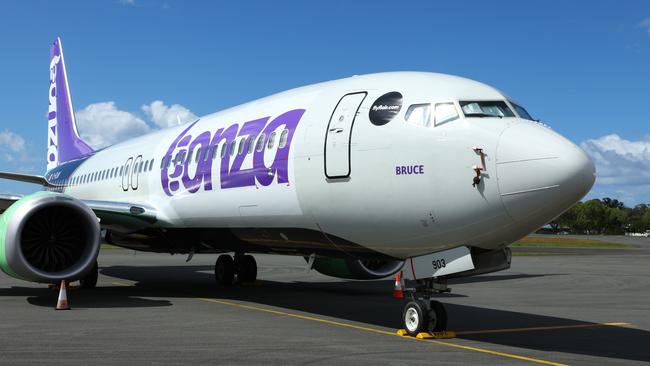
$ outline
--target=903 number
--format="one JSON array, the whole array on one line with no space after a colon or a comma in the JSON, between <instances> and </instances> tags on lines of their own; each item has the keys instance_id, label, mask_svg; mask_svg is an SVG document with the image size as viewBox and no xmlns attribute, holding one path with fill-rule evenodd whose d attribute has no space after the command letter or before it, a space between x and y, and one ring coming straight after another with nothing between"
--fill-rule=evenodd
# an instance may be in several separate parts
<instances>
[{"instance_id":1,"label":"903 number","mask_svg":"<svg viewBox=\"0 0 650 366\"><path fill-rule=\"evenodd\" d=\"M437 259L439 260L434 260L432 261L433 269L436 270L447 267L446 266L446 263L444 259Z\"/></svg>"}]
</instances>

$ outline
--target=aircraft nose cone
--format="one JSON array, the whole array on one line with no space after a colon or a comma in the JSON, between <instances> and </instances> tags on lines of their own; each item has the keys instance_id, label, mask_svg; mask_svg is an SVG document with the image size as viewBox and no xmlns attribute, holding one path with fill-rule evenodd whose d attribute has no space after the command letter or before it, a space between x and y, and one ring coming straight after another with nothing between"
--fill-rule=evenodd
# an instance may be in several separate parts
<instances>
[{"instance_id":1,"label":"aircraft nose cone","mask_svg":"<svg viewBox=\"0 0 650 366\"><path fill-rule=\"evenodd\" d=\"M588 193L595 181L595 168L593 163L582 149L570 141L546 127L532 123L522 122L508 127L501 136L497 150L497 174L501 198L508 214L516 221L535 221L540 226L549 221L574 204Z\"/></svg>"}]
</instances>

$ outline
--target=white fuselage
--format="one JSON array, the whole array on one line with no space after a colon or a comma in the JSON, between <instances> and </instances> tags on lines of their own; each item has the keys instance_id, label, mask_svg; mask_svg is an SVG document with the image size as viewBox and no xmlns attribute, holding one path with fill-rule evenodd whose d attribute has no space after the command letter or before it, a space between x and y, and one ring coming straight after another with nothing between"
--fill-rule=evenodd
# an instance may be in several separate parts
<instances>
[{"instance_id":1,"label":"white fuselage","mask_svg":"<svg viewBox=\"0 0 650 366\"><path fill-rule=\"evenodd\" d=\"M81 199L140 203L156 207L160 228L231 228L235 233L241 228L300 228L339 238L392 257L405 258L463 245L490 248L502 247L531 232L567 209L584 195L593 183L593 164L579 148L545 126L518 117L471 118L463 116L458 103L464 100L508 101L507 97L490 86L458 77L427 73L385 73L349 78L295 89L200 118L197 122L170 128L124 142L99 151L78 165L66 183L65 193ZM460 118L443 124L426 126L407 122L405 117L410 105L452 102ZM399 92L403 97L401 108L391 121L383 125L372 124L368 114L378 98L390 92ZM162 165L162 158L193 150L190 160ZM475 167L482 167L480 184L474 188ZM292 238L284 234L272 240L284 240L289 246ZM261 152L256 142L263 132L265 137ZM50 181L58 178L55 170L47 174ZM235 140L234 155L230 155L230 142ZM267 138L274 131L274 142L270 145ZM145 169L133 169L141 161ZM197 161L196 150L200 147L202 151ZM297 122L293 130L286 127ZM240 151L240 139L245 141Z\"/></svg>"}]
</instances>

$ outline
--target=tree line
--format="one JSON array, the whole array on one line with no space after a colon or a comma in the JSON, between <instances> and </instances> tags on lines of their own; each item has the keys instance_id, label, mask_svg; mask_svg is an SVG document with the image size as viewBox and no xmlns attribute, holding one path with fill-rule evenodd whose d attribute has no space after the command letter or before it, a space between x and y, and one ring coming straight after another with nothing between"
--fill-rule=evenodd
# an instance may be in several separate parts
<instances>
[{"instance_id":1,"label":"tree line","mask_svg":"<svg viewBox=\"0 0 650 366\"><path fill-rule=\"evenodd\" d=\"M642 233L650 229L650 205L646 204L638 204L632 208L626 207L624 203L616 199L606 198L601 199L594 199L578 203L570 209L548 224L554 232L561 232L565 231L576 234L623 234L627 232L638 233Z\"/></svg>"}]
</instances>

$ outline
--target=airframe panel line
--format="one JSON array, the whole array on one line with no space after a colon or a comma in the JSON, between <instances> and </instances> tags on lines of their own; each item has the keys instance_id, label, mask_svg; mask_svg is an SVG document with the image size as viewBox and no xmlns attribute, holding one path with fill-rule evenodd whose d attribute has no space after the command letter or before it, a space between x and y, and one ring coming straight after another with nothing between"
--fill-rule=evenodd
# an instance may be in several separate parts
<instances>
[{"instance_id":1,"label":"airframe panel line","mask_svg":"<svg viewBox=\"0 0 650 366\"><path fill-rule=\"evenodd\" d=\"M300 319L313 321L337 326L361 330L381 334L399 337L400 338L428 342L450 347L483 353L542 364L557 366L569 366L565 364L523 356L490 350L476 347L459 345L458 344L442 341L426 339L419 339L412 337L405 337L399 336L394 332L386 331L378 329L360 326L342 322L335 321L314 317L264 308L236 303L228 301L206 298L196 298L198 299L207 302L231 306L251 310L286 316Z\"/></svg>"}]
</instances>

